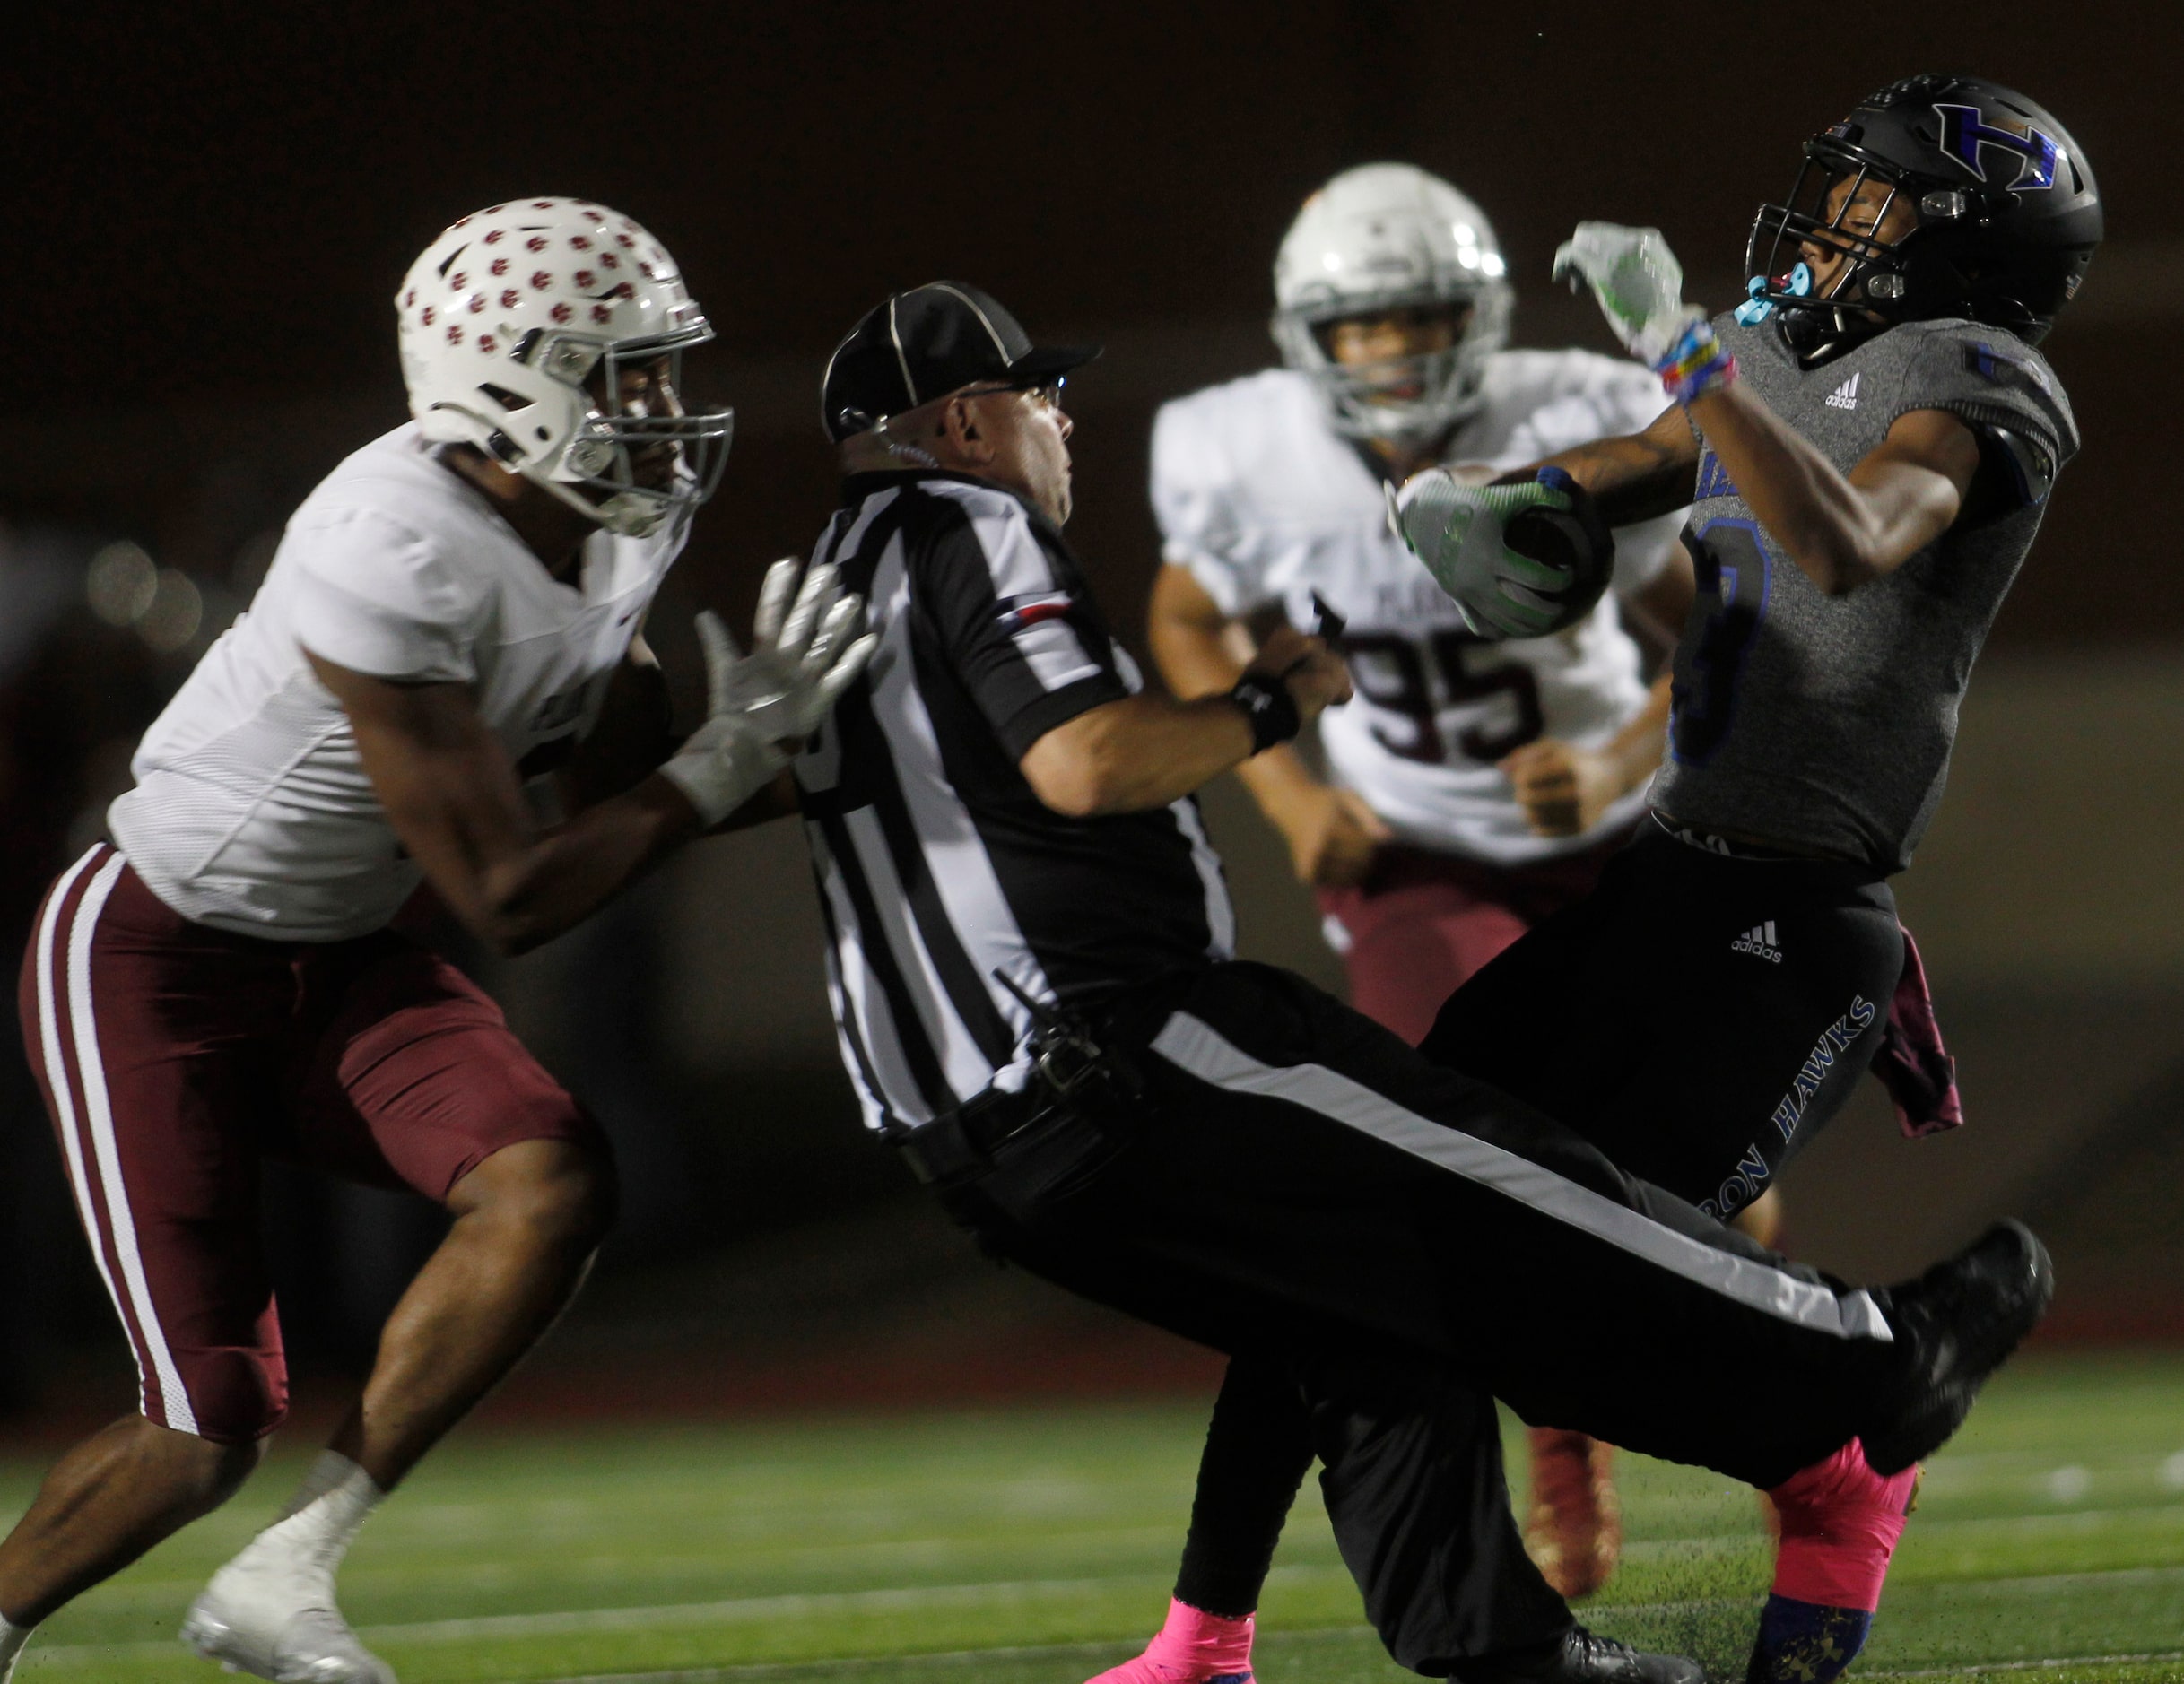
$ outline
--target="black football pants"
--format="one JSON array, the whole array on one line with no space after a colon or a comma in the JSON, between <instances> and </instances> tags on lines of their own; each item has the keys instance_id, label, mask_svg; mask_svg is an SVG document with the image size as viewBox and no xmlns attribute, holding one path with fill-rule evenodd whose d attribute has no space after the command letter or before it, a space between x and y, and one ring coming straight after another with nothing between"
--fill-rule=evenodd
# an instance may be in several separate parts
<instances>
[{"instance_id":1,"label":"black football pants","mask_svg":"<svg viewBox=\"0 0 2184 1684\"><path fill-rule=\"evenodd\" d=\"M1112 1159L1057 1195L1020 1198L1005 1167L957 1197L956 1206L999 1251L1069 1289L1223 1350L1290 1353L1337 1541L1391 1654L1415 1671L1444 1673L1463 1658L1552 1639L1570 1619L1518 1547L1502 1485L1492 1397L1502 1397L1522 1416L1769 1487L1893 1415L1911 1360L1889 1332L1885 1294L1855 1290L1765 1251L1671 1195L1626 1174L1573 1131L1467 1075L1431 1063L1388 1032L1288 972L1236 962L1145 986L1102 1021L1102 1032L1139 1065L1145 1089L1136 1124Z\"/></svg>"},{"instance_id":2,"label":"black football pants","mask_svg":"<svg viewBox=\"0 0 2184 1684\"><path fill-rule=\"evenodd\" d=\"M1893 893L1870 868L1808 859L1722 856L1678 839L1652 820L1608 865L1595 893L1530 930L1450 996L1420 1049L1430 1059L1502 1088L1577 1130L1621 1167L1726 1218L1750 1202L1848 1099L1877 1049L1904 957Z\"/></svg>"},{"instance_id":3,"label":"black football pants","mask_svg":"<svg viewBox=\"0 0 2184 1684\"><path fill-rule=\"evenodd\" d=\"M1452 996L1422 1049L1433 1061L1498 1086L1571 1126L1621 1167L1725 1218L1749 1203L1844 1103L1872 1058L1903 958L1892 894L1875 872L1837 863L1723 855L1692 846L1652 823L1614 861L1593 896L1538 925ZM1177 1593L1188 1601L1253 1608L1293 1490L1311 1454L1308 1418L1282 1352L1266 1352L1231 1365L1215 1408ZM1484 1594L1529 1602L1528 1569L1502 1550L1478 1550L1470 1587L1445 1579L1459 1613ZM1368 1433L1375 1400L1360 1392L1350 1432ZM1322 1394L1317 1417L1328 1419L1333 1400ZM1466 1534L1484 1541L1484 1523L1475 1518Z\"/></svg>"}]
</instances>

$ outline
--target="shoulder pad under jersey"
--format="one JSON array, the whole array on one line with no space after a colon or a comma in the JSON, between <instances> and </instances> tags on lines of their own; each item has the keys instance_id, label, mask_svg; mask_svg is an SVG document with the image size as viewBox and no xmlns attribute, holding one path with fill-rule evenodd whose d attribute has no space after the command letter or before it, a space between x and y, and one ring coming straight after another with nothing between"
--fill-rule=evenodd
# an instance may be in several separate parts
<instances>
[{"instance_id":1,"label":"shoulder pad under jersey","mask_svg":"<svg viewBox=\"0 0 2184 1684\"><path fill-rule=\"evenodd\" d=\"M2014 477L2016 488L2023 504L2035 504L2048 497L2057 473L2050 454L2036 441L2017 431L1989 424L1979 430L1994 446L1993 455L2008 466Z\"/></svg>"}]
</instances>

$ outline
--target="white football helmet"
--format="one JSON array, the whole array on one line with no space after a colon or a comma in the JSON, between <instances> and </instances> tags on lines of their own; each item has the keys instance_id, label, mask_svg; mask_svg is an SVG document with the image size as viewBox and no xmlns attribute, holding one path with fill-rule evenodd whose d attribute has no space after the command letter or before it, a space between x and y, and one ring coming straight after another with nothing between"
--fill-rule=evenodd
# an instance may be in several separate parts
<instances>
[{"instance_id":1,"label":"white football helmet","mask_svg":"<svg viewBox=\"0 0 2184 1684\"><path fill-rule=\"evenodd\" d=\"M684 412L671 393L680 386L681 352L714 336L666 250L633 220L583 199L546 197L493 205L453 223L413 263L396 298L401 359L412 411L427 439L470 443L615 534L641 537L711 495L733 432L730 409ZM623 367L668 358L670 388L642 412L627 412L616 398ZM660 480L656 452L664 445L674 453L670 471Z\"/></svg>"},{"instance_id":2,"label":"white football helmet","mask_svg":"<svg viewBox=\"0 0 2184 1684\"><path fill-rule=\"evenodd\" d=\"M1477 407L1486 359L1505 343L1513 296L1496 236L1480 208L1449 184L1412 165L1379 162L1340 173L1307 200L1282 242L1275 265L1274 337L1288 366L1311 375L1327 404L1332 425L1346 436L1420 441L1434 438ZM1370 365L1344 366L1331 356L1323 335L1329 324L1346 317L1435 304L1470 308L1457 341L1446 351ZM1389 398L1396 386L1419 387L1417 397Z\"/></svg>"}]
</instances>

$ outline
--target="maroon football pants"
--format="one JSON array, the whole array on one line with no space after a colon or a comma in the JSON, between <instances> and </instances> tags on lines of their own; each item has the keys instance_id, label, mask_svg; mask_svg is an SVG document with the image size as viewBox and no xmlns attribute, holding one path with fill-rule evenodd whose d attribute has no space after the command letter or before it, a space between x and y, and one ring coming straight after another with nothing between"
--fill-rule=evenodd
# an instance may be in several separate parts
<instances>
[{"instance_id":1,"label":"maroon football pants","mask_svg":"<svg viewBox=\"0 0 2184 1684\"><path fill-rule=\"evenodd\" d=\"M1363 884L1318 891L1318 903L1345 961L1353 1006L1414 1046L1423 1040L1449 995L1535 924L1588 896L1597 884L1607 860L1630 840L1627 830L1579 853L1524 865L1499 866L1452 855L1400 846L1383 847Z\"/></svg>"},{"instance_id":2,"label":"maroon football pants","mask_svg":"<svg viewBox=\"0 0 2184 1684\"><path fill-rule=\"evenodd\" d=\"M286 1411L287 1383L278 1320L258 1230L258 1162L267 1156L299 1161L369 1185L410 1189L438 1202L489 1155L520 1140L563 1137L606 1150L594 1123L515 1039L495 1003L445 960L388 932L333 943L280 942L214 930L183 918L155 898L117 851L101 843L57 881L41 907L22 973L19 1001L26 1046L59 1138L81 1218L138 1362L143 1413L156 1422L220 1442L248 1442L274 1429Z\"/></svg>"}]
</instances>

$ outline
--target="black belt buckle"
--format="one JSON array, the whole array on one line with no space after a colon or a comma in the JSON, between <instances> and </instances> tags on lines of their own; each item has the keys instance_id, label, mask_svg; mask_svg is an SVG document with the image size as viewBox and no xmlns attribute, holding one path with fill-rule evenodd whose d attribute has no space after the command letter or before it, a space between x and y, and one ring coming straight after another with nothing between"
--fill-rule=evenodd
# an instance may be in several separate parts
<instances>
[{"instance_id":1,"label":"black belt buckle","mask_svg":"<svg viewBox=\"0 0 2184 1684\"><path fill-rule=\"evenodd\" d=\"M1030 997L1006 977L995 974L1033 1020L1027 1049L1031 1067L1022 1091L989 1089L958 1108L897 1138L896 1143L915 1175L950 1202L974 1213L980 1204L990 1204L1018 1221L1034 1219L1042 1208L1082 1188L1120 1150L1141 1090L1128 1063L1101 1046L1084 1018Z\"/></svg>"},{"instance_id":2,"label":"black belt buckle","mask_svg":"<svg viewBox=\"0 0 2184 1684\"><path fill-rule=\"evenodd\" d=\"M993 976L1024 1008L1033 1025L1026 1047L1031 1058L1032 1080L1056 1105L1087 1113L1138 1097L1134 1073L1123 1059L1101 1046L1089 1023L1081 1016L1031 996L1005 973L996 970Z\"/></svg>"},{"instance_id":3,"label":"black belt buckle","mask_svg":"<svg viewBox=\"0 0 2184 1684\"><path fill-rule=\"evenodd\" d=\"M1120 1150L1136 1121L1142 1088L1129 1062L1098 1041L1092 1026L1082 1015L1032 998L998 971L996 978L1022 1004L1033 1023L1027 1046L1031 1066L1024 1096L1031 1102L1018 1115L1015 1129L988 1146L996 1168L984 1185L1001 1205L1026 1214L1081 1190Z\"/></svg>"},{"instance_id":4,"label":"black belt buckle","mask_svg":"<svg viewBox=\"0 0 2184 1684\"><path fill-rule=\"evenodd\" d=\"M892 1143L919 1182L944 1194L1022 1162L1066 1133L1077 1133L1083 1114L1041 1074L1036 1062L1032 1078L1020 1092L993 1087L928 1123L894 1134Z\"/></svg>"}]
</instances>

